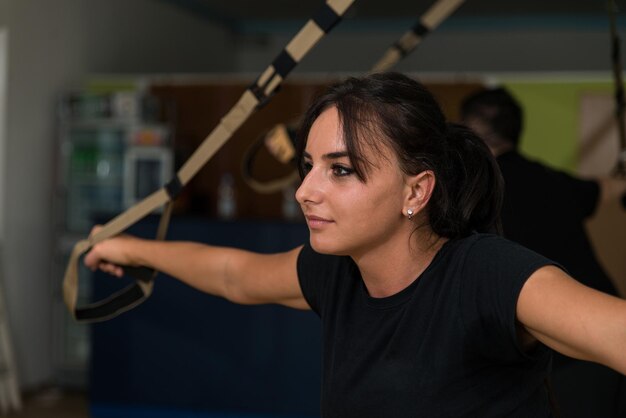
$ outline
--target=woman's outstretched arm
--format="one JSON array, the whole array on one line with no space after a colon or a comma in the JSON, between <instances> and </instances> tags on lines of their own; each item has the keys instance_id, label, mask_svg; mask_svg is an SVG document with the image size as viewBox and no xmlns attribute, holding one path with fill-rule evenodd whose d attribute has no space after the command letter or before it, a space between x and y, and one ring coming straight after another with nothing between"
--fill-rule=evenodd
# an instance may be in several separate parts
<instances>
[{"instance_id":1,"label":"woman's outstretched arm","mask_svg":"<svg viewBox=\"0 0 626 418\"><path fill-rule=\"evenodd\" d=\"M233 248L211 246L193 242L177 242L148 240L125 235L120 235L97 244L85 257L85 265L93 270L98 269L118 277L123 275L123 266L145 266L172 276L197 289L213 295L222 297L239 304L254 304L275 303L299 309L310 309L301 292L297 274L297 258L301 247L282 253L268 254L261 254Z\"/></svg>"},{"instance_id":2,"label":"woman's outstretched arm","mask_svg":"<svg viewBox=\"0 0 626 418\"><path fill-rule=\"evenodd\" d=\"M552 265L541 268L532 274L522 289L518 300L517 311L518 319L528 332L540 341L561 353L574 358L600 363L626 375L626 301L585 286L569 276L562 270Z\"/></svg>"}]
</instances>

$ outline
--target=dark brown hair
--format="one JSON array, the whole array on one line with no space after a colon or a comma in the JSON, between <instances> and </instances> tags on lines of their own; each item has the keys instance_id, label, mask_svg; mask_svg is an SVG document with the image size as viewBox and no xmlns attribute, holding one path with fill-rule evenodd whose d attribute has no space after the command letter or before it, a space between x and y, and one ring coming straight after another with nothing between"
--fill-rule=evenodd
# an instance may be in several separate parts
<instances>
[{"instance_id":1,"label":"dark brown hair","mask_svg":"<svg viewBox=\"0 0 626 418\"><path fill-rule=\"evenodd\" d=\"M400 163L401 170L408 175L415 175L426 170L432 170L436 179L436 185L427 207L428 218L432 230L440 236L456 238L468 235L473 231L486 232L499 232L499 215L502 199L503 183L498 166L486 145L471 131L459 125L447 123L440 107L430 92L420 82L399 73L380 73L358 78L351 77L330 87L323 95L316 99L305 115L298 134L296 160L303 176L302 162L308 134L315 120L326 109L336 106L341 121L346 149L356 174L362 181L366 182L371 162L366 160L364 150L369 147L375 150L388 146L394 151Z\"/></svg>"}]
</instances>

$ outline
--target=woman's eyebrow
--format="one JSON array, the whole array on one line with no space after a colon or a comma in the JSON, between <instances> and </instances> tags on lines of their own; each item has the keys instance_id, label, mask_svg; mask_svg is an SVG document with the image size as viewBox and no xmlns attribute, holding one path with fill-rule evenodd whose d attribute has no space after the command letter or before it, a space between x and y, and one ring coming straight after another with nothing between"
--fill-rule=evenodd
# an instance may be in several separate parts
<instances>
[{"instance_id":1,"label":"woman's eyebrow","mask_svg":"<svg viewBox=\"0 0 626 418\"><path fill-rule=\"evenodd\" d=\"M333 152L325 154L321 157L325 160L331 160L338 159L346 157L348 157L348 155L347 151L339 151L337 152Z\"/></svg>"},{"instance_id":2,"label":"woman's eyebrow","mask_svg":"<svg viewBox=\"0 0 626 418\"><path fill-rule=\"evenodd\" d=\"M333 152L322 155L322 159L327 160L333 160L343 158L349 158L348 152L346 151L336 151L338 152ZM302 155L304 160L305 159L312 160L311 156L308 152L304 151Z\"/></svg>"}]
</instances>

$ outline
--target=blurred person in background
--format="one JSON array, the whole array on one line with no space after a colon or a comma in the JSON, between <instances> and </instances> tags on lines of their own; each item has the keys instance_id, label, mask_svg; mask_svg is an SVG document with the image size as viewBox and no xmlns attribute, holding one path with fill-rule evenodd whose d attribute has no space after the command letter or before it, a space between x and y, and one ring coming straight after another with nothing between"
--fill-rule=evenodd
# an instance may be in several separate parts
<instances>
[{"instance_id":1,"label":"blurred person in background","mask_svg":"<svg viewBox=\"0 0 626 418\"><path fill-rule=\"evenodd\" d=\"M496 158L504 179L505 189L501 218L504 236L559 263L575 278L590 287L612 295L618 295L616 287L598 260L584 224L594 213L598 206L608 201L623 198L626 191L626 180L614 178L581 179L551 168L539 162L527 158L518 151L523 128L524 118L522 106L505 88L497 87L479 91L465 98L461 105L462 123L470 128L482 138ZM564 417L626 417L626 384L622 376L603 366L574 360L556 353L554 360L553 385Z\"/></svg>"}]
</instances>

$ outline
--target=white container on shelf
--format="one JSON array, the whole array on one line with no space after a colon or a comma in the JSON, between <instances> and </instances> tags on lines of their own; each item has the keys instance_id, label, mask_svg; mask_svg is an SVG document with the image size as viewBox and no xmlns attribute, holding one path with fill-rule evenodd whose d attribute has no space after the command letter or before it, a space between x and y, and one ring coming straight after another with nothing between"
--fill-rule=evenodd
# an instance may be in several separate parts
<instances>
[{"instance_id":1,"label":"white container on shelf","mask_svg":"<svg viewBox=\"0 0 626 418\"><path fill-rule=\"evenodd\" d=\"M124 206L128 208L162 187L173 177L173 158L171 150L167 147L161 146L132 146L126 149L124 157L124 179L123 186Z\"/></svg>"}]
</instances>

